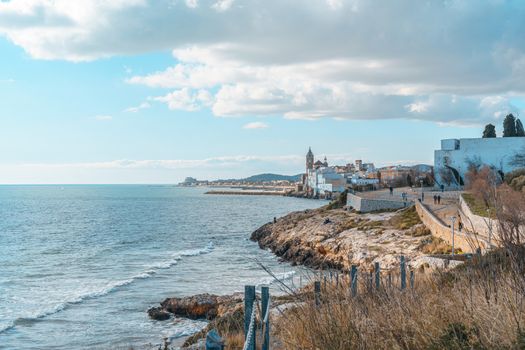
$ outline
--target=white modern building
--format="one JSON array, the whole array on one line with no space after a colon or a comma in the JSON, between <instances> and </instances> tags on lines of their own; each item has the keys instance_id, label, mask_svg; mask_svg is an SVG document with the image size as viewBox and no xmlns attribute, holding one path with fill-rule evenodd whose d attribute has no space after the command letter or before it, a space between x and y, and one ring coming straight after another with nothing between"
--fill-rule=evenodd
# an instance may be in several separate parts
<instances>
[{"instance_id":1,"label":"white modern building","mask_svg":"<svg viewBox=\"0 0 525 350\"><path fill-rule=\"evenodd\" d=\"M500 137L498 138L480 138L458 139L446 139L441 141L441 149L435 151L434 160L434 172L435 182L437 187L443 186L445 188L458 188L464 185L465 179L465 175L468 171L471 165L484 166L488 166L492 168L502 176L520 166L513 162L514 157L519 154L525 154L525 137Z\"/></svg>"}]
</instances>

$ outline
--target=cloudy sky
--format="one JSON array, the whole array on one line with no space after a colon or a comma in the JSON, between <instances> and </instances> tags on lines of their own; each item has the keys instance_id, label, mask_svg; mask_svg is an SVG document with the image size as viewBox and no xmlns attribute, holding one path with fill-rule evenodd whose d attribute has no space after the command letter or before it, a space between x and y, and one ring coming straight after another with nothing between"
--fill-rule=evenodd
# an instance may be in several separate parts
<instances>
[{"instance_id":1,"label":"cloudy sky","mask_svg":"<svg viewBox=\"0 0 525 350\"><path fill-rule=\"evenodd\" d=\"M509 112L521 115L525 108L525 5L522 1L486 0L397 1L345 0L0 0L0 183L174 183L189 175L208 179L245 176L260 172L299 173L304 169L304 156L309 145L320 158L327 154L329 162L345 163L359 158L380 165L399 163L430 163L441 138L478 137L485 123L494 123L500 133L502 118Z\"/></svg>"}]
</instances>

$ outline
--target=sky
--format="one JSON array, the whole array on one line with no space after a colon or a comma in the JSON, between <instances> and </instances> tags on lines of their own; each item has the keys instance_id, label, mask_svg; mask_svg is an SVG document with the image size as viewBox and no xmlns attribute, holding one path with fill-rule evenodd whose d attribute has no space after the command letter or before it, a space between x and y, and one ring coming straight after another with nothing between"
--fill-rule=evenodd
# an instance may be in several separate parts
<instances>
[{"instance_id":1,"label":"sky","mask_svg":"<svg viewBox=\"0 0 525 350\"><path fill-rule=\"evenodd\" d=\"M265 172L296 174L303 172L308 146L319 159L327 156L329 164L345 164L359 159L381 165L433 163L433 151L439 148L441 139L479 137L485 124L493 122L500 136L503 117L509 113L521 116L525 109L525 9L524 1L486 0L397 1L355 0L0 0L0 184L85 183L177 183L189 175L201 179L238 178Z\"/></svg>"}]
</instances>

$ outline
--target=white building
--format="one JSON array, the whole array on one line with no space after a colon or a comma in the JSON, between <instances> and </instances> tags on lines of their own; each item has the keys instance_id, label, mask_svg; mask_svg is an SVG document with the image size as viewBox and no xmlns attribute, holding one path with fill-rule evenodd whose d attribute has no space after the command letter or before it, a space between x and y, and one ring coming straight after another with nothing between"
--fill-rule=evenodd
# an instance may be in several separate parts
<instances>
[{"instance_id":1,"label":"white building","mask_svg":"<svg viewBox=\"0 0 525 350\"><path fill-rule=\"evenodd\" d=\"M337 173L333 167L322 167L314 169L309 169L307 175L307 186L311 191L313 196L330 196L334 193L339 193L344 191L346 187L346 181L345 177L341 174Z\"/></svg>"},{"instance_id":2,"label":"white building","mask_svg":"<svg viewBox=\"0 0 525 350\"><path fill-rule=\"evenodd\" d=\"M374 187L379 185L379 179L375 178L369 178L363 177L358 174L353 174L350 178L349 176L348 182L356 186L374 186Z\"/></svg>"},{"instance_id":3,"label":"white building","mask_svg":"<svg viewBox=\"0 0 525 350\"><path fill-rule=\"evenodd\" d=\"M436 186L444 186L444 188L457 188L464 185L465 175L468 171L471 165L488 166L492 168L502 176L518 167L512 160L516 155L525 153L525 137L500 137L498 138L445 139L441 141L441 149L435 151L434 162L434 174Z\"/></svg>"}]
</instances>

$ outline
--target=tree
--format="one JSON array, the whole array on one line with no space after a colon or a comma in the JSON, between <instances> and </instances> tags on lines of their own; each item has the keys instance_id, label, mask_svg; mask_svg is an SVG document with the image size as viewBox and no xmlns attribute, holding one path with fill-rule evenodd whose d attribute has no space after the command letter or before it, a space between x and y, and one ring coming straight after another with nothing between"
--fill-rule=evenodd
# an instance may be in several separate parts
<instances>
[{"instance_id":1,"label":"tree","mask_svg":"<svg viewBox=\"0 0 525 350\"><path fill-rule=\"evenodd\" d=\"M497 137L495 127L493 124L487 124L483 132L483 138L495 138Z\"/></svg>"},{"instance_id":2,"label":"tree","mask_svg":"<svg viewBox=\"0 0 525 350\"><path fill-rule=\"evenodd\" d=\"M512 114L508 114L505 118L503 124L503 137L515 137L516 135L516 122L515 118Z\"/></svg>"},{"instance_id":3,"label":"tree","mask_svg":"<svg viewBox=\"0 0 525 350\"><path fill-rule=\"evenodd\" d=\"M520 119L516 119L516 136L521 137L525 137L525 130L522 123Z\"/></svg>"}]
</instances>

